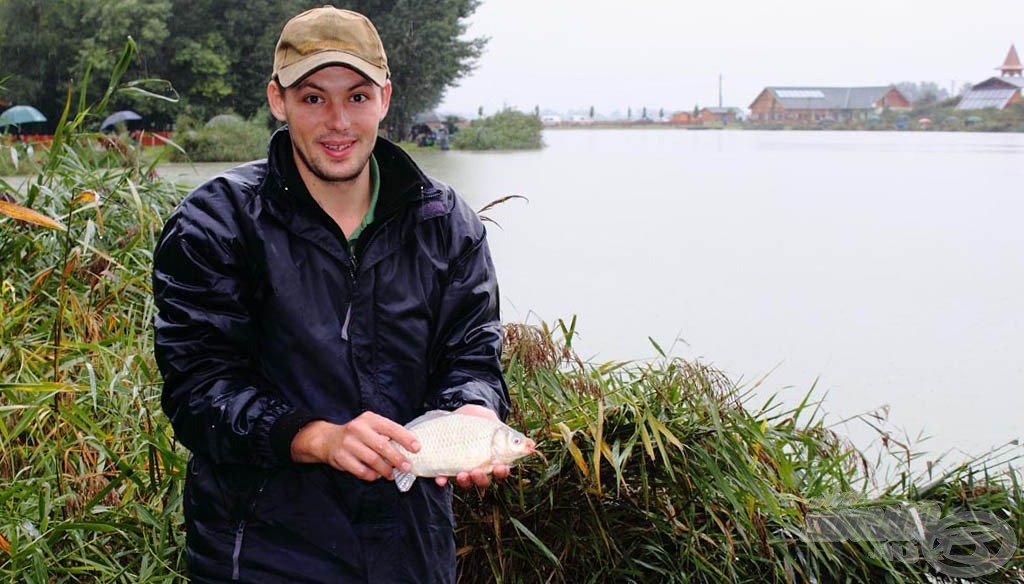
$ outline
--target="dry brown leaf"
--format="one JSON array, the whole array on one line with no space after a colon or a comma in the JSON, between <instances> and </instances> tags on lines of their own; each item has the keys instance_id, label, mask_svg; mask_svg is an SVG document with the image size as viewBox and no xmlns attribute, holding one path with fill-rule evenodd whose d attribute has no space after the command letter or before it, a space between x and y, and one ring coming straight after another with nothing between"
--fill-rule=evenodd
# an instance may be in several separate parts
<instances>
[{"instance_id":1,"label":"dry brown leaf","mask_svg":"<svg viewBox=\"0 0 1024 584\"><path fill-rule=\"evenodd\" d=\"M59 222L49 217L31 209L11 202L0 200L0 213L1 213L16 220L60 231L66 231L66 227Z\"/></svg>"}]
</instances>

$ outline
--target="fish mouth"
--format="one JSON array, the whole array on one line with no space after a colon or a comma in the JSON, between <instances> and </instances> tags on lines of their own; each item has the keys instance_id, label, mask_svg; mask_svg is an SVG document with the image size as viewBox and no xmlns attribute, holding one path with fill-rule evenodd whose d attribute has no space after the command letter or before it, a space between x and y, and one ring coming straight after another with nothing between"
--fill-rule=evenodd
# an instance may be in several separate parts
<instances>
[{"instance_id":1,"label":"fish mouth","mask_svg":"<svg viewBox=\"0 0 1024 584\"><path fill-rule=\"evenodd\" d=\"M533 454L536 450L536 443L530 439L526 440L525 448L528 454Z\"/></svg>"}]
</instances>

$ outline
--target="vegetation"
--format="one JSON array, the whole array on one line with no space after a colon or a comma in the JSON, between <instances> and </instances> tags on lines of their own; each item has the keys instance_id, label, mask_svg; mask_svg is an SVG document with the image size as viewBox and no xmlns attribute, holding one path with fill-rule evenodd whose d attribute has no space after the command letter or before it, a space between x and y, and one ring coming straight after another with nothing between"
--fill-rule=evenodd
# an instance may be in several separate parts
<instances>
[{"instance_id":1,"label":"vegetation","mask_svg":"<svg viewBox=\"0 0 1024 584\"><path fill-rule=\"evenodd\" d=\"M0 3L0 61L10 78L1 99L35 106L51 121L59 118L69 83L80 85L90 69L96 79L108 79L126 35L140 44L127 77L136 87L169 96L181 95L175 103L142 99L131 92L121 92L112 103L113 109L132 109L146 116L159 129L168 129L181 114L204 120L230 110L251 119L265 103L265 86L271 70L273 50L282 25L294 14L324 4L316 0L123 0L113 3L102 0L5 0ZM487 39L463 39L467 19L477 8L479 0L403 0L396 2L357 0L344 4L372 18L386 46L394 78L391 119L397 138L404 137L414 115L438 105L446 89L471 70ZM88 84L85 89L90 100L97 100L105 88L100 84Z\"/></svg>"},{"instance_id":2,"label":"vegetation","mask_svg":"<svg viewBox=\"0 0 1024 584\"><path fill-rule=\"evenodd\" d=\"M198 127L186 125L175 134L175 141L180 150L172 149L170 160L198 162L239 161L248 161L266 157L271 132L266 124L255 121L245 121L238 117L223 114Z\"/></svg>"},{"instance_id":3,"label":"vegetation","mask_svg":"<svg viewBox=\"0 0 1024 584\"><path fill-rule=\"evenodd\" d=\"M474 120L468 128L462 129L452 137L453 148L467 150L514 150L539 149L543 147L542 136L542 123L537 116L506 108L502 111L482 119Z\"/></svg>"},{"instance_id":4,"label":"vegetation","mask_svg":"<svg viewBox=\"0 0 1024 584\"><path fill-rule=\"evenodd\" d=\"M117 61L111 85L99 105L72 113L69 99L44 164L31 161L33 176L17 190L1 180L0 260L0 444L0 580L7 582L169 582L181 579L180 477L184 467L183 452L174 445L167 420L159 412L159 378L153 363L149 323L153 315L149 271L152 251L164 217L184 193L176 187L153 177L153 165L145 166L133 147L83 130L94 116L102 114L131 58L130 49Z\"/></svg>"},{"instance_id":5,"label":"vegetation","mask_svg":"<svg viewBox=\"0 0 1024 584\"><path fill-rule=\"evenodd\" d=\"M996 449L983 460L961 466L940 477L902 477L894 484L876 491L868 461L823 424L810 395L797 407L785 408L771 397L762 406L750 408L755 392L737 387L714 368L662 354L659 360L647 363L589 363L580 361L571 350L575 321L550 329L507 324L505 353L507 378L515 399L511 423L539 441L542 456L522 460L510 485L480 494L462 494L458 512L461 581L469 582L921 582L954 581L957 568L990 582L1018 581L1023 561L1017 544L1024 530L1019 472L1003 467L1012 449ZM902 525L903 540L881 540L868 530L886 527L880 518L896 509L919 509L925 523L934 525L951 516L999 517L1003 525L979 529L953 547L970 558L951 568L934 540L921 541ZM862 518L861 524L845 525L847 538L823 537L820 520L848 517L851 512ZM999 537L1011 547L996 550Z\"/></svg>"},{"instance_id":6,"label":"vegetation","mask_svg":"<svg viewBox=\"0 0 1024 584\"><path fill-rule=\"evenodd\" d=\"M1024 505L1013 454L1002 450L928 480L907 476L881 491L869 489L870 465L823 424L810 397L793 409L771 400L752 408L753 390L738 388L714 368L664 355L651 363L586 363L572 354L575 322L555 328L508 325L504 363L514 404L510 422L540 442L540 455L525 459L504 485L481 492L463 491L457 504L460 579L467 582L910 582L951 581L956 574L946 560L977 571L978 581L1007 582L1021 579ZM0 180L0 441L0 578L6 582L148 584L183 580L182 484L186 455L159 409L160 379L152 357L150 259L162 222L185 192L157 177L131 144L109 141L84 130L92 116L103 114L130 59L130 50L118 62L104 99L92 107L66 105L48 159L33 165L32 177L18 189ZM821 537L815 513L866 511L918 508L929 525L969 512L998 521L953 531L954 539L913 538L898 549L860 533L839 541Z\"/></svg>"}]
</instances>

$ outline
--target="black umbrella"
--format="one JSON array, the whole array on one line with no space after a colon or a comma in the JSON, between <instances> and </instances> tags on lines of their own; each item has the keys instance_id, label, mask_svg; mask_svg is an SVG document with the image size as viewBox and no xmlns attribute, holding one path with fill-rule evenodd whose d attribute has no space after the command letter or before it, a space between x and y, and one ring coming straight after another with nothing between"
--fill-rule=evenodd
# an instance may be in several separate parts
<instances>
[{"instance_id":1,"label":"black umbrella","mask_svg":"<svg viewBox=\"0 0 1024 584\"><path fill-rule=\"evenodd\" d=\"M101 130L111 127L119 123L126 123L130 121L135 121L143 119L141 115L131 110L122 110L113 113L106 118L102 123L100 127Z\"/></svg>"}]
</instances>

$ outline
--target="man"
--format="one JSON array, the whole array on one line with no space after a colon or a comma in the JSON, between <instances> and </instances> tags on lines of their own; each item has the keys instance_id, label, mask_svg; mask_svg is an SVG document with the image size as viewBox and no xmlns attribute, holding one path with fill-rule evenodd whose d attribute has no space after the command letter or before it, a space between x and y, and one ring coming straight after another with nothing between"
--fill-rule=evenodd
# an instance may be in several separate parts
<instances>
[{"instance_id":1,"label":"man","mask_svg":"<svg viewBox=\"0 0 1024 584\"><path fill-rule=\"evenodd\" d=\"M499 365L500 335L497 287L483 227L472 210L445 185L427 177L400 148L376 136L387 111L392 90L385 52L373 24L357 13L324 6L294 17L282 30L267 91L270 110L287 125L272 136L268 158L238 167L208 181L190 194L167 222L154 257L156 355L165 383L162 403L179 439L191 452L184 496L189 576L196 582L453 582L455 562L451 489L445 478L415 482L410 492L400 494L391 480L394 468L409 469L391 440L415 452L420 445L401 425L432 408L492 417L507 415L508 396ZM488 486L491 477L479 469L454 477L460 486ZM497 479L508 475L507 465L492 470Z\"/></svg>"}]
</instances>

